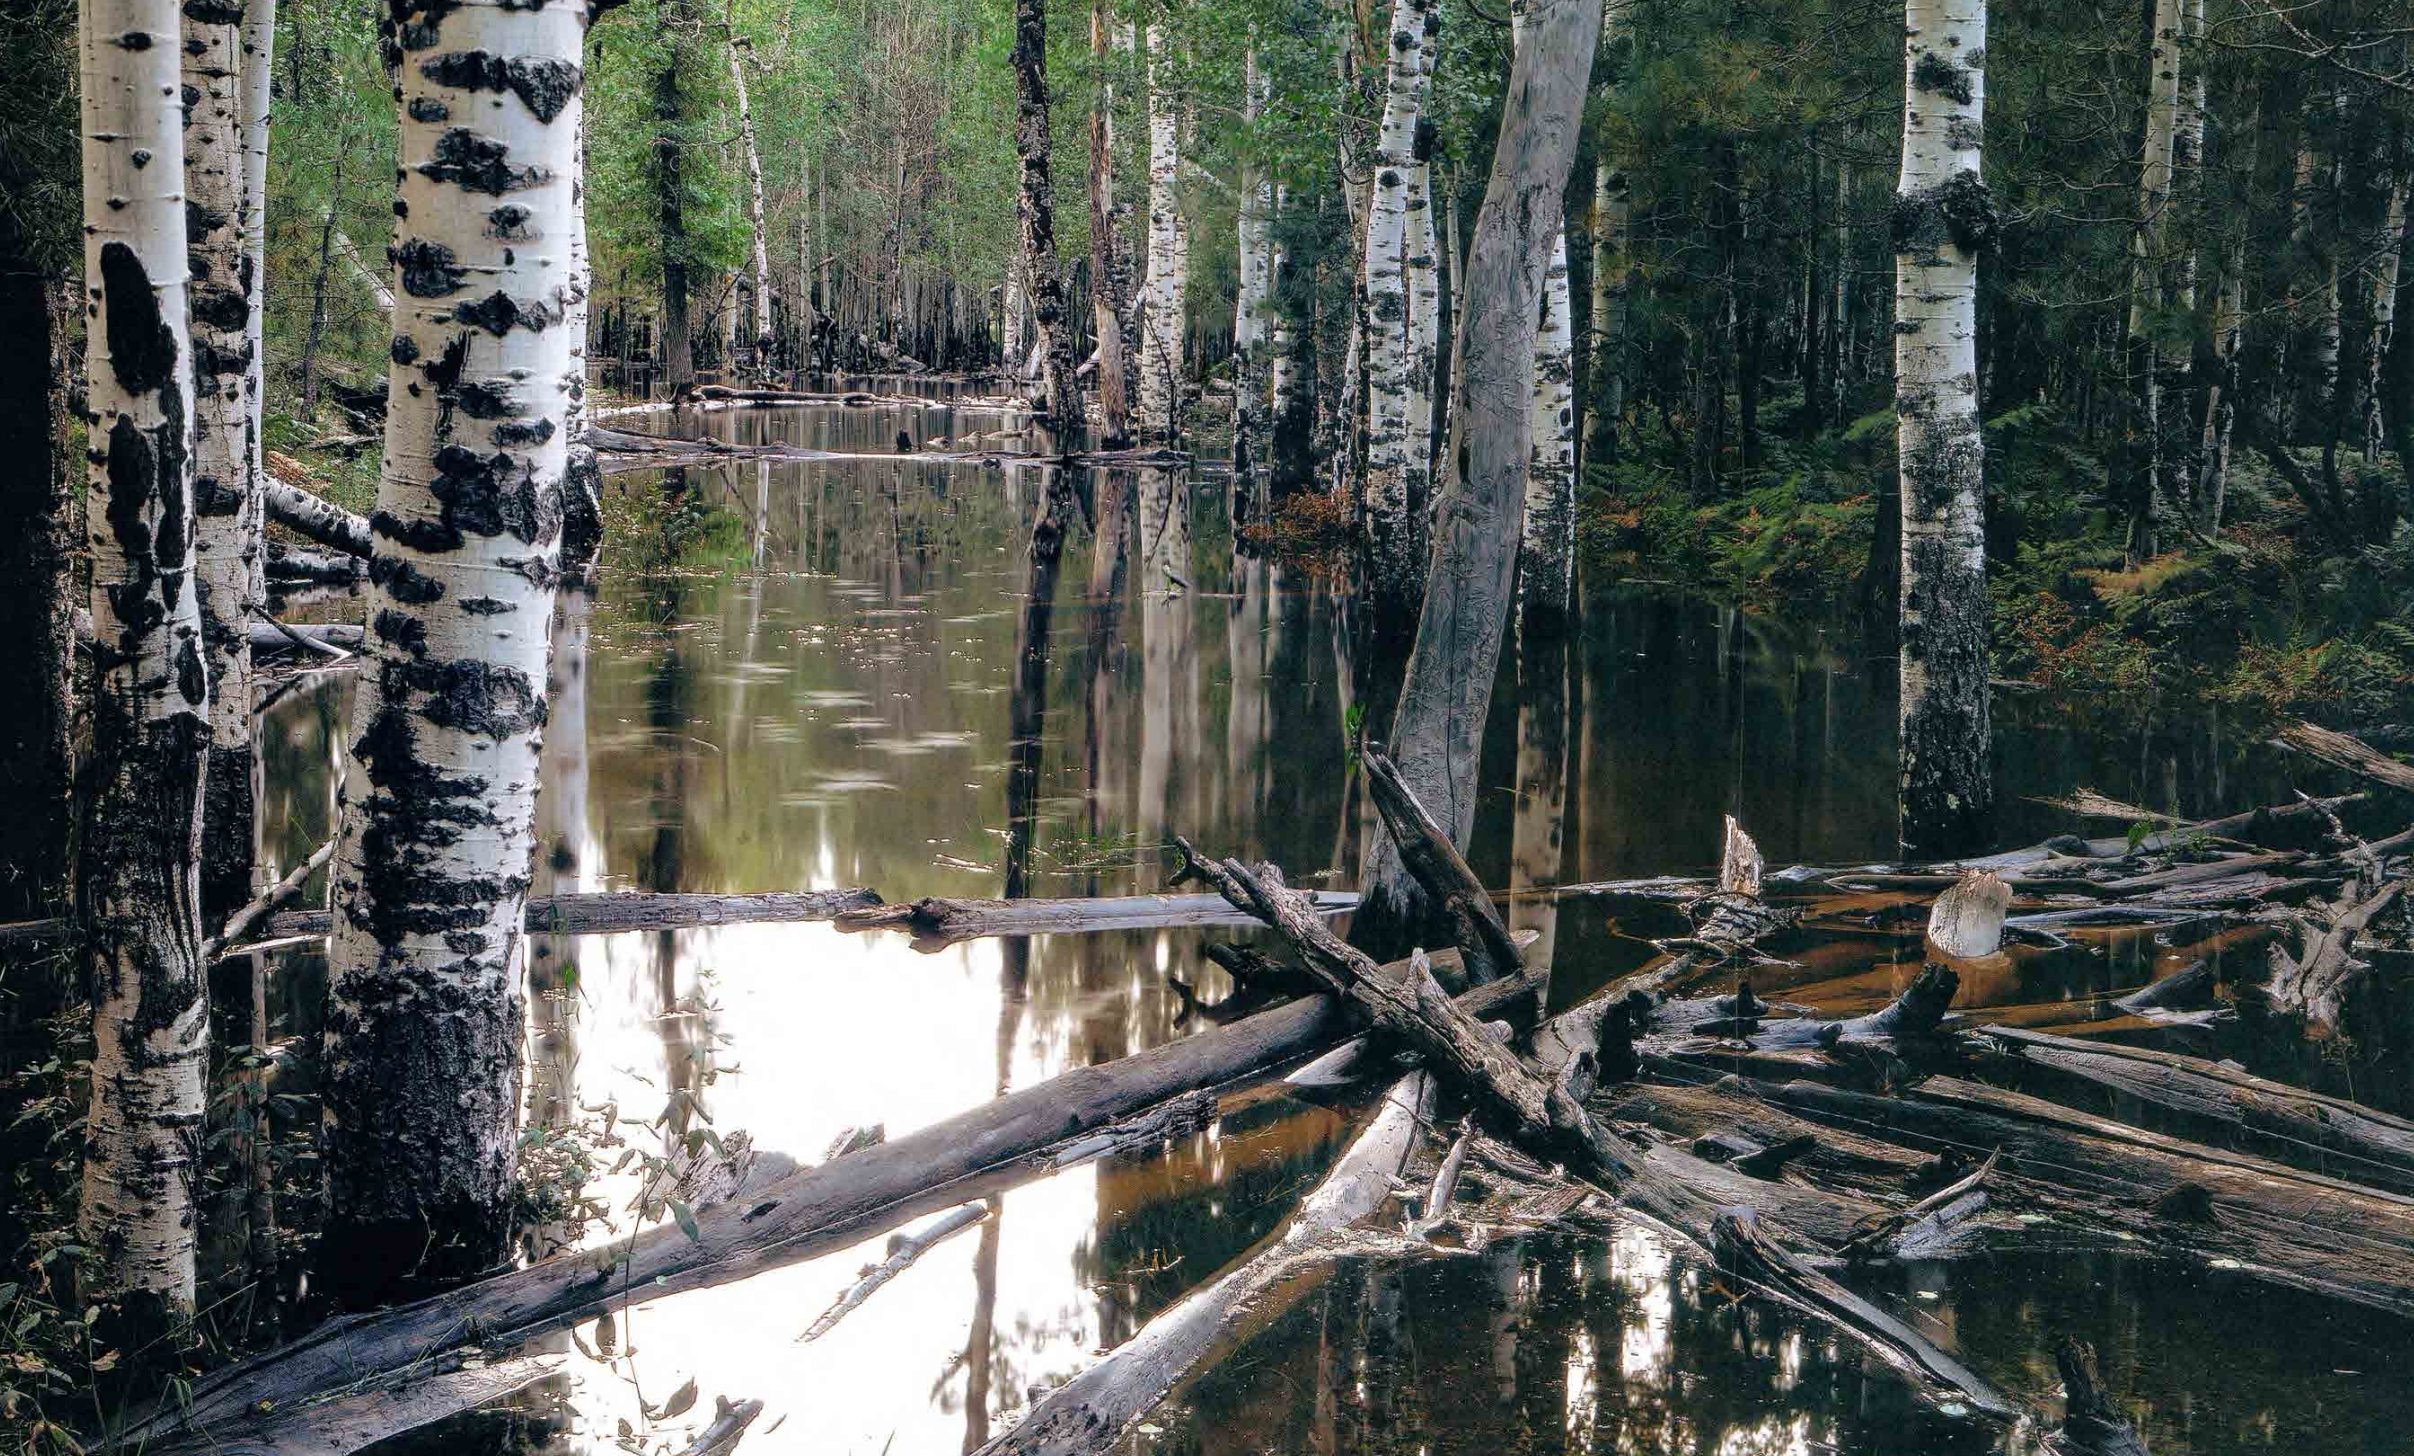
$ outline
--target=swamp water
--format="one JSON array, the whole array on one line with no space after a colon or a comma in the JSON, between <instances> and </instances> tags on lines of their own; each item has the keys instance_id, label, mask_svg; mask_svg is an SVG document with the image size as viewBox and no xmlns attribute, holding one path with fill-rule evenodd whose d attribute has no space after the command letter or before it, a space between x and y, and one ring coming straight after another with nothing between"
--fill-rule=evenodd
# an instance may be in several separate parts
<instances>
[{"instance_id":1,"label":"swamp water","mask_svg":"<svg viewBox=\"0 0 2414 1456\"><path fill-rule=\"evenodd\" d=\"M875 889L885 898L1001 895L1013 860L1032 896L1128 894L1161 886L1165 835L1284 866L1294 883L1349 889L1368 822L1353 780L1348 606L1304 574L1232 555L1220 479L1182 482L1192 504L1140 477L1131 557L1115 606L1091 596L1092 542L1078 532L1064 557L1042 655L1026 657L1025 544L1039 473L905 458L615 474L649 536L614 543L598 594L561 603L536 892ZM396 1442L423 1450L682 1451L725 1398L766 1403L742 1449L872 1456L965 1451L1272 1232L1350 1137L1360 1111L1265 1098L1158 1156L1111 1158L1017 1187L813 1343L798 1339L884 1243L647 1305L555 1341L564 1369L512 1407ZM1230 1357L1149 1417L1124 1447L1163 1452L1950 1452L1998 1449L1981 1431L1927 1412L1823 1330L1734 1297L1695 1255L1630 1222L1608 1236L1531 1235L1409 1266L1353 1262L1283 1292ZM878 1122L895 1136L1068 1069L1125 1056L1204 1026L1175 977L1211 1004L1231 989L1192 930L970 941L925 954L894 933L770 925L532 942L533 1115L657 1156L692 1126L747 1133L764 1156L812 1163L844 1128ZM1671 593L1595 586L1563 680L1523 682L1513 644L1494 703L1472 861L1488 883L1577 883L1704 869L1732 811L1776 865L1892 856L1893 666L1858 647ZM2051 1399L2053 1339L2067 1329L2095 1342L2156 1451L2402 1452L2414 1427L2405 1330L2370 1315L2145 1263L2077 1258L1892 1272L1866 1289L2007 1391ZM2010 694L1998 707L2005 845L2074 827L2028 798L2084 787L2180 814L2216 813L2337 786L2208 719L2108 729ZM2133 933L2017 960L1963 990L1971 1014L2059 1028L2102 1019L2094 1003L2221 946L2165 945ZM331 674L284 696L267 719L264 823L279 870L326 838L347 679ZM1630 898L1522 894L1516 919L1552 931L1559 1004L1644 963L1675 911ZM862 452L1000 428L999 417L936 403L924 409L738 411L682 418L680 432ZM1757 988L1844 1015L1875 1009L1917 968L1917 947L1842 915L1782 952L1797 964ZM1549 807L1517 794L1519 748L1545 720L1566 758L1563 850L1557 876L1535 876L1512 842ZM273 996L279 1037L314 1037L323 965L300 950L280 957ZM647 1173L634 1157L600 1179L589 1246L627 1236ZM2402 1108L2400 1088L2354 1089Z\"/></svg>"}]
</instances>

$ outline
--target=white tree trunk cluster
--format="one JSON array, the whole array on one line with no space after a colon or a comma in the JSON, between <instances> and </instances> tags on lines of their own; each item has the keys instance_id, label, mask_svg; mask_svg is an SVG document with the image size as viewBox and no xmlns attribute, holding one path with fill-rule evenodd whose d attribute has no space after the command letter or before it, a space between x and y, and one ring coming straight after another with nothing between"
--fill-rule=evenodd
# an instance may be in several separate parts
<instances>
[{"instance_id":1,"label":"white tree trunk cluster","mask_svg":"<svg viewBox=\"0 0 2414 1456\"><path fill-rule=\"evenodd\" d=\"M425 0L396 15L401 45L395 320L363 673L354 703L336 868L323 1074L330 1235L351 1241L338 1299L385 1298L407 1277L445 1279L491 1265L508 1246L522 1023L523 903L530 883L538 763L570 404L582 384L577 342L563 323L576 307L584 7L467 7Z\"/></svg>"},{"instance_id":2,"label":"white tree trunk cluster","mask_svg":"<svg viewBox=\"0 0 2414 1456\"><path fill-rule=\"evenodd\" d=\"M1983 451L1977 395L1976 318L1977 260L1995 225L1981 176L1986 16L1984 0L1906 0L1906 82L1901 171L1895 209L1898 455L1901 485L1899 706L1902 837L1921 853L1950 854L1982 832L1992 804L1989 698L1989 625L1983 535Z\"/></svg>"},{"instance_id":3,"label":"white tree trunk cluster","mask_svg":"<svg viewBox=\"0 0 2414 1456\"><path fill-rule=\"evenodd\" d=\"M80 847L78 895L94 1009L93 1071L79 1227L108 1287L136 1302L187 1310L195 1295L196 1184L204 1113L208 1034L199 879L203 776L210 737L209 684L194 577L191 459L193 408L179 9L171 0L84 0L79 31L86 310L90 599L95 649L87 826Z\"/></svg>"}]
</instances>

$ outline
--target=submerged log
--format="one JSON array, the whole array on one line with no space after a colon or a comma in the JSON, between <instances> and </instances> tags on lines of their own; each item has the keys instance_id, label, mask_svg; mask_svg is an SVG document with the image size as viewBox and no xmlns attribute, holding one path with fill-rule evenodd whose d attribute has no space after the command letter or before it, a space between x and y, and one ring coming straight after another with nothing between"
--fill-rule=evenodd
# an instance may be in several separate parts
<instances>
[{"instance_id":1,"label":"submerged log","mask_svg":"<svg viewBox=\"0 0 2414 1456\"><path fill-rule=\"evenodd\" d=\"M1842 1042L1892 1042L1909 1043L1936 1038L1960 981L1956 974L1943 965L1927 965L1901 994L1875 1014L1839 1020L1792 1019L1770 1023L1747 1039L1757 1048L1834 1046Z\"/></svg>"},{"instance_id":2,"label":"submerged log","mask_svg":"<svg viewBox=\"0 0 2414 1456\"><path fill-rule=\"evenodd\" d=\"M734 1451L747 1430L766 1408L761 1400L749 1399L732 1402L725 1397L716 1397L715 1419L698 1438L681 1452L679 1456L727 1456Z\"/></svg>"},{"instance_id":3,"label":"submerged log","mask_svg":"<svg viewBox=\"0 0 2414 1456\"><path fill-rule=\"evenodd\" d=\"M1084 1456L1109 1449L1184 1376L1265 1324L1317 1284L1338 1251L1348 1251L1347 1231L1383 1210L1413 1148L1431 1097L1431 1079L1419 1071L1403 1078L1386 1094L1381 1108L1316 1190L1305 1198L1284 1231L1155 1318L1113 1352L1038 1402L1022 1422L979 1449L978 1456Z\"/></svg>"},{"instance_id":4,"label":"submerged log","mask_svg":"<svg viewBox=\"0 0 2414 1456\"><path fill-rule=\"evenodd\" d=\"M2066 1412L2064 1424L2047 1438L2046 1449L2055 1456L2149 1456L2148 1447L2113 1400L2103 1380L2093 1346L2067 1335L2056 1351L2057 1368L2063 1382Z\"/></svg>"},{"instance_id":5,"label":"submerged log","mask_svg":"<svg viewBox=\"0 0 2414 1456\"><path fill-rule=\"evenodd\" d=\"M1255 924L1254 918L1233 909L1218 894L1156 895L1052 899L966 899L927 897L910 903L878 904L842 912L834 918L839 929L852 932L894 928L911 934L915 949L931 953L969 939L996 936L1059 934L1170 927ZM1310 898L1318 914L1337 914L1353 909L1359 897L1347 892L1317 892Z\"/></svg>"},{"instance_id":6,"label":"submerged log","mask_svg":"<svg viewBox=\"0 0 2414 1456\"><path fill-rule=\"evenodd\" d=\"M1077 1068L929 1127L780 1179L734 1203L696 1212L696 1233L660 1227L601 1251L564 1255L377 1314L335 1321L288 1345L215 1373L111 1437L112 1447L131 1448L188 1433L240 1440L258 1411L405 1370L468 1346L504 1349L627 1303L725 1284L854 1244L922 1216L1050 1172L1054 1150L1186 1092L1234 1082L1330 1045L1358 1029L1358 1020L1338 998L1320 995L1101 1066ZM1476 989L1462 1003L1474 1015L1532 993L1522 977ZM1406 972L1397 965L1383 969L1387 979Z\"/></svg>"},{"instance_id":7,"label":"submerged log","mask_svg":"<svg viewBox=\"0 0 2414 1456\"><path fill-rule=\"evenodd\" d=\"M2262 996L2275 1012L2302 1019L2310 1032L2325 1033L2342 1027L2347 1000L2370 971L2370 966L2352 954L2355 941L2382 910L2395 901L2406 885L2398 880L2353 903L2343 902L2332 909L2326 920L2299 916L2294 919L2301 936L2301 947L2295 954L2276 942L2270 950L2270 972L2262 988Z\"/></svg>"}]
</instances>

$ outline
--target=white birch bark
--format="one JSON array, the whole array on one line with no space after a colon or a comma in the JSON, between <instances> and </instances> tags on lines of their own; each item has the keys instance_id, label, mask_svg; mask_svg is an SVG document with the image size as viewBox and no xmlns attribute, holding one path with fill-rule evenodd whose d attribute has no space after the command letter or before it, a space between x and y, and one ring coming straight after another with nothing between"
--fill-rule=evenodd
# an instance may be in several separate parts
<instances>
[{"instance_id":1,"label":"white birch bark","mask_svg":"<svg viewBox=\"0 0 2414 1456\"><path fill-rule=\"evenodd\" d=\"M1407 248L1408 302L1408 384L1403 475L1411 513L1411 529L1415 549L1421 559L1428 543L1426 516L1432 494L1435 406L1438 391L1439 335L1442 284L1429 165L1419 164L1427 179L1420 187L1427 202L1409 213Z\"/></svg>"},{"instance_id":2,"label":"white birch bark","mask_svg":"<svg viewBox=\"0 0 2414 1456\"><path fill-rule=\"evenodd\" d=\"M192 481L196 591L203 625L203 658L211 683L211 771L206 782L203 895L205 911L221 916L250 899L253 831L252 671L247 629L262 570L261 491L253 461L258 395L249 390L252 321L259 301L244 251L242 5L236 0L189 0L182 10L186 214L192 278L187 290L194 392Z\"/></svg>"},{"instance_id":3,"label":"white birch bark","mask_svg":"<svg viewBox=\"0 0 2414 1456\"><path fill-rule=\"evenodd\" d=\"M1173 90L1168 42L1162 27L1151 24L1146 32L1150 140L1149 163L1147 276L1143 293L1139 369L1140 430L1150 441L1171 442L1179 429L1178 409L1187 348L1183 314L1187 280L1178 188L1180 161L1180 112Z\"/></svg>"},{"instance_id":4,"label":"white birch bark","mask_svg":"<svg viewBox=\"0 0 2414 1456\"><path fill-rule=\"evenodd\" d=\"M209 726L209 688L193 574L190 463L193 385L186 291L188 269L178 7L169 0L84 0L79 10L86 309L90 602L95 644L88 812L80 845L78 900L94 1014L93 1071L79 1227L108 1287L143 1305L188 1310L194 1298L198 1155L204 1117L207 1017L199 896L201 802Z\"/></svg>"},{"instance_id":5,"label":"white birch bark","mask_svg":"<svg viewBox=\"0 0 2414 1456\"><path fill-rule=\"evenodd\" d=\"M739 39L732 33L728 40L728 62L738 109L740 139L749 192L749 217L752 240L751 253L752 329L748 336L754 367L763 369L771 347L771 296L768 261L768 239L761 163Z\"/></svg>"},{"instance_id":6,"label":"white birch bark","mask_svg":"<svg viewBox=\"0 0 2414 1456\"><path fill-rule=\"evenodd\" d=\"M1622 417L1626 320L1630 285L1627 242L1631 213L1631 192L1624 172L1606 152L1596 165L1592 236L1592 282L1590 306L1591 353L1590 386L1587 392L1585 433L1587 461L1613 459Z\"/></svg>"},{"instance_id":7,"label":"white birch bark","mask_svg":"<svg viewBox=\"0 0 2414 1456\"><path fill-rule=\"evenodd\" d=\"M575 305L584 6L526 8L419 0L398 15L401 46L396 316L363 676L356 689L335 880L323 1075L330 1233L349 1251L341 1269L320 1271L340 1301L356 1302L465 1276L494 1262L508 1248L522 1022L523 905L530 879L552 588L557 584L567 406L580 385L577 343L563 323Z\"/></svg>"},{"instance_id":8,"label":"white birch bark","mask_svg":"<svg viewBox=\"0 0 2414 1456\"><path fill-rule=\"evenodd\" d=\"M1025 365L1029 351L1023 283L1023 265L1018 249L1008 260L1002 302L1002 354L1012 378L1028 379L1030 374Z\"/></svg>"},{"instance_id":9,"label":"white birch bark","mask_svg":"<svg viewBox=\"0 0 2414 1456\"><path fill-rule=\"evenodd\" d=\"M1540 309L1533 367L1531 462L1527 476L1518 603L1521 620L1531 620L1534 614L1558 620L1567 614L1572 585L1575 527L1575 423L1572 306L1564 229L1555 241L1539 290Z\"/></svg>"},{"instance_id":10,"label":"white birch bark","mask_svg":"<svg viewBox=\"0 0 2414 1456\"><path fill-rule=\"evenodd\" d=\"M1363 323L1367 422L1362 496L1366 585L1376 621L1403 633L1414 616L1421 582L1421 565L1406 473L1410 454L1408 414L1411 391L1410 302L1406 267L1409 211L1429 207L1416 149L1427 88L1427 31L1433 21L1433 0L1394 0L1389 28L1385 96L1367 209L1360 263L1364 289Z\"/></svg>"},{"instance_id":11,"label":"white birch bark","mask_svg":"<svg viewBox=\"0 0 2414 1456\"><path fill-rule=\"evenodd\" d=\"M1255 494L1250 483L1265 455L1268 376L1268 341L1274 265L1272 230L1274 195L1270 169L1254 164L1247 171L1238 216L1238 280L1234 325L1235 379L1235 490ZM1269 84L1252 45L1245 58L1246 116L1253 130L1262 125Z\"/></svg>"},{"instance_id":12,"label":"white birch bark","mask_svg":"<svg viewBox=\"0 0 2414 1456\"><path fill-rule=\"evenodd\" d=\"M1901 501L1900 784L1902 837L1922 853L1949 854L1982 833L1992 804L1987 601L1983 533L1983 453L1976 393L1976 280L1978 254L1988 242L1995 222L1981 176L1986 16L1984 0L1906 0L1906 88L1900 184L1895 203L1897 416Z\"/></svg>"},{"instance_id":13,"label":"white birch bark","mask_svg":"<svg viewBox=\"0 0 2414 1456\"><path fill-rule=\"evenodd\" d=\"M1277 302L1271 318L1269 380L1269 432L1289 438L1307 429L1302 411L1312 412L1312 402L1303 395L1302 333L1292 309ZM1290 256L1275 228L1269 251L1271 291L1277 300L1294 294ZM1275 453L1278 460L1277 479L1292 485L1287 474L1296 446L1287 445ZM1276 186L1274 215L1281 218L1292 205L1288 186Z\"/></svg>"},{"instance_id":14,"label":"white birch bark","mask_svg":"<svg viewBox=\"0 0 2414 1456\"><path fill-rule=\"evenodd\" d=\"M2154 314L2162 302L2163 230L2172 192L2181 90L2179 59L2180 0L2156 0L2150 46L2145 140L2141 159L2137 224L2132 233L2130 293L2125 351L2133 416L2129 447L2139 455L2129 463L2129 487L2134 493L2131 552L2134 557L2152 556L2159 549L2160 525L2167 515L2165 495L2170 483L2161 450L2161 359L2146 337Z\"/></svg>"},{"instance_id":15,"label":"white birch bark","mask_svg":"<svg viewBox=\"0 0 2414 1456\"><path fill-rule=\"evenodd\" d=\"M2381 234L2373 241L2377 259L2372 275L2362 399L2363 452L2366 463L2378 463L2385 435L2381 396L2384 362L2391 346L2408 205L2409 174L2402 168L2391 178Z\"/></svg>"}]
</instances>

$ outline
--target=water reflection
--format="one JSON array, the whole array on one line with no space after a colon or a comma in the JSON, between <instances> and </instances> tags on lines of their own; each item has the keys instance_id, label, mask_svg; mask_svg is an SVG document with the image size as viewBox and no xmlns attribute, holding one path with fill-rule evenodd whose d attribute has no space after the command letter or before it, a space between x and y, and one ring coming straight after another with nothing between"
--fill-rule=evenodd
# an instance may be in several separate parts
<instances>
[{"instance_id":1,"label":"water reflection","mask_svg":"<svg viewBox=\"0 0 2414 1456\"><path fill-rule=\"evenodd\" d=\"M607 487L680 503L686 532L650 573L608 572L599 597L560 604L537 882L550 890L748 891L870 885L887 897L1118 894L1158 888L1165 832L1282 865L1296 883L1343 883L1373 823L1347 754L1352 633L1347 603L1280 567L1234 555L1220 488L1163 472L1111 472L1089 482L1091 521L1044 574L1027 553L1042 474L904 458L616 475ZM614 1329L614 1351L572 1349L565 1418L586 1450L702 1427L716 1394L768 1402L748 1449L850 1452L965 1450L1272 1229L1349 1133L1343 1115L1269 1099L1160 1157L1106 1161L1001 1195L977 1237L943 1243L819 1342L794 1343L865 1257L849 1253L643 1307ZM1230 990L1189 931L960 944L932 954L823 926L744 926L582 941L543 935L532 949L531 1124L557 1127L609 1107L653 1153L743 1128L763 1152L809 1163L841 1129L880 1121L896 1135L1075 1066L1111 1060L1184 1033L1169 971L1212 1000ZM1809 1332L1727 1298L1712 1275L1631 1229L1602 1240L1530 1238L1469 1260L1345 1271L1300 1303L1161 1422L1164 1450L1952 1451L1958 1436L1910 1417L1895 1386ZM1642 960L1650 907L1522 893L1555 884L1705 867L1724 812L1742 817L1773 862L1880 858L1894 843L1893 672L1843 642L1661 592L1596 590L1577 636L1504 655L1471 860L1488 882L1516 886L1515 921L1547 933L1562 1002ZM2288 765L2199 721L2107 734L2014 701L2001 714L2006 835L2032 837L2067 826L2022 798L2080 787L2189 814L2286 797ZM2150 1285L2041 1294L1965 1272L1920 1314L2033 1385L2052 1310L2142 1321ZM329 832L339 679L281 700L264 735L271 857L290 864ZM922 410L731 411L700 426L726 437L869 451L1002 429L1001 419L937 402ZM2133 936L2103 954L2010 958L1973 992L1991 1004L2084 1020L2102 990L2139 983L2176 950ZM1843 922L1807 932L1776 994L1865 1011L1900 988L1899 943ZM272 995L278 1035L315 1033L316 958L288 958ZM611 1173L601 1193L624 1237L644 1170ZM692 1376L703 1396L689 1415L658 1420L661 1399ZM2277 1416L2300 1450L2354 1450ZM2235 1386L2206 1394L2207 1409L2246 1410Z\"/></svg>"}]
</instances>

